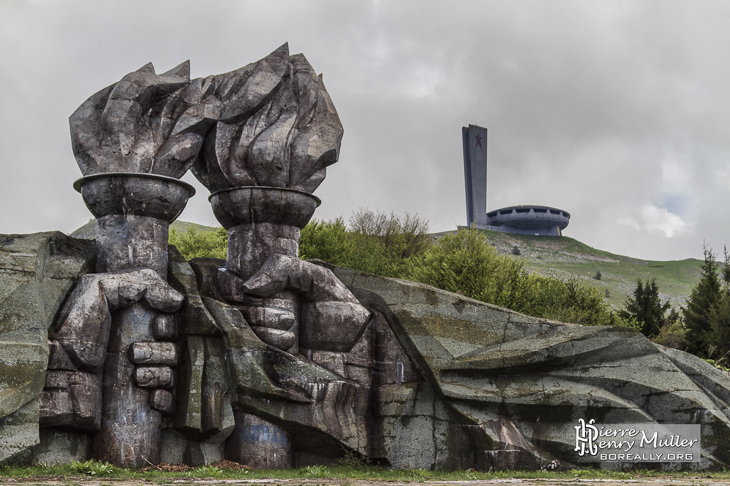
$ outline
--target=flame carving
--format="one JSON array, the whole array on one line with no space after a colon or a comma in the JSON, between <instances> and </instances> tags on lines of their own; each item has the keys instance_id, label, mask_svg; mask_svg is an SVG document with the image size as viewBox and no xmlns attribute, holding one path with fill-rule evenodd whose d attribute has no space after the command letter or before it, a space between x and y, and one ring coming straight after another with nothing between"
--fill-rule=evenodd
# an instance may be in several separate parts
<instances>
[{"instance_id":1,"label":"flame carving","mask_svg":"<svg viewBox=\"0 0 730 486\"><path fill-rule=\"evenodd\" d=\"M343 130L338 115L322 81L302 54L289 56L288 45L284 44L262 60L226 74L214 76L215 96L223 105L219 119L208 133L201 154L192 169L197 178L212 192L243 186L264 186L286 188L312 193L324 179L326 167L337 162Z\"/></svg>"},{"instance_id":2,"label":"flame carving","mask_svg":"<svg viewBox=\"0 0 730 486\"><path fill-rule=\"evenodd\" d=\"M157 75L151 63L125 76L118 82L100 91L85 101L70 117L73 153L84 176L101 173L116 172L151 173L179 178L190 168L201 149L205 136L220 115L222 104L214 95L214 87L209 79L197 79L191 82L189 78L189 61L161 75Z\"/></svg>"},{"instance_id":3,"label":"flame carving","mask_svg":"<svg viewBox=\"0 0 730 486\"><path fill-rule=\"evenodd\" d=\"M73 152L84 176L101 173L118 172L150 173L179 178L191 167L196 177L212 192L238 187L262 186L292 189L312 193L324 179L326 167L337 162L343 130L338 115L322 81L302 54L289 56L288 44L284 44L265 58L229 73L190 80L188 61L170 71L157 75L152 64L148 64L87 99L70 117Z\"/></svg>"}]
</instances>

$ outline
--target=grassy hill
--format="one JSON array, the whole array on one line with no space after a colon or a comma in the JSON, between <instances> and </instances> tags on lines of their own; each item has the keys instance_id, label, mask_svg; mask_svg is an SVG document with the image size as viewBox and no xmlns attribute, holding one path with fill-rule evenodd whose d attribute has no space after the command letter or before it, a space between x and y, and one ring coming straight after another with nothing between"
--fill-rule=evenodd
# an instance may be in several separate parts
<instances>
[{"instance_id":1,"label":"grassy hill","mask_svg":"<svg viewBox=\"0 0 730 486\"><path fill-rule=\"evenodd\" d=\"M678 261L646 261L614 254L593 248L569 237L552 237L508 234L487 230L483 232L493 246L503 253L512 255L521 260L529 271L547 275L551 274L563 278L577 277L604 291L607 291L608 300L615 308L623 308L624 303L635 287L637 278L648 279L655 276L662 300L670 300L674 306L683 306L692 289L699 282L701 261L696 259L689 259ZM70 236L81 238L96 238L96 220L91 220L86 224L75 231ZM210 227L176 220L171 226L179 231L186 231L191 226L200 231L210 230ZM594 279L598 271L601 275L600 280ZM439 233L434 235L436 239L446 233ZM513 255L518 251L520 255Z\"/></svg>"},{"instance_id":2,"label":"grassy hill","mask_svg":"<svg viewBox=\"0 0 730 486\"><path fill-rule=\"evenodd\" d=\"M87 223L72 232L69 236L84 239L96 239L97 228L96 219L90 219ZM169 227L178 231L185 232L190 228L194 228L200 231L208 231L214 228L208 226L181 221L174 221Z\"/></svg>"},{"instance_id":3,"label":"grassy hill","mask_svg":"<svg viewBox=\"0 0 730 486\"><path fill-rule=\"evenodd\" d=\"M562 278L577 277L604 291L608 291L608 299L614 307L621 308L636 286L637 278L648 279L655 276L662 300L670 300L674 306L682 306L699 280L702 261L695 259L689 259L678 261L647 261L614 254L593 248L569 237L552 237L508 234L492 231L482 231L491 243L502 253L510 254L523 261L525 266L529 271L547 275L551 274ZM598 271L601 275L600 280L594 279Z\"/></svg>"}]
</instances>

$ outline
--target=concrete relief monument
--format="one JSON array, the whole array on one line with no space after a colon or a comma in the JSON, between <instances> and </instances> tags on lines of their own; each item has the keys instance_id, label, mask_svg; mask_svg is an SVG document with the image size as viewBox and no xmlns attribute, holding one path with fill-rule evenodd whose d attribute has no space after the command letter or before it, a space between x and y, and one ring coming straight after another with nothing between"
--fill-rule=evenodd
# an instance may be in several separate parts
<instances>
[{"instance_id":1,"label":"concrete relief monument","mask_svg":"<svg viewBox=\"0 0 730 486\"><path fill-rule=\"evenodd\" d=\"M51 353L46 387L40 397L40 425L72 428L93 434L94 456L118 465L137 466L160 462L162 417L174 411L175 366L179 363L175 312L181 308L185 297L168 285L168 226L180 214L194 189L178 179L193 165L195 174L209 189L215 215L229 232L228 260L216 275L217 290L226 301L236 305L258 338L274 347L297 355L301 346L348 351L371 315L327 269L297 259L299 232L312 216L320 200L310 194L324 179L326 167L337 161L343 129L321 80L302 55L290 56L286 44L266 58L231 73L190 81L187 62L159 76L150 63L88 99L70 118L74 153L84 176L74 185L97 220L96 273L81 278L61 310L50 346Z\"/></svg>"},{"instance_id":2,"label":"concrete relief monument","mask_svg":"<svg viewBox=\"0 0 730 486\"><path fill-rule=\"evenodd\" d=\"M570 325L533 318L420 284L375 276L298 259L298 237L320 203L313 193L338 158L343 129L322 81L302 55L290 55L286 44L263 59L229 73L190 80L187 63L159 76L149 64L89 98L70 118L73 150L83 175L74 185L98 223L96 242L56 233L0 236L0 462L64 462L94 458L133 468L161 462L201 465L225 458L262 468L327 464L347 454L399 468L485 469L573 467L580 462L609 467L633 465L703 469L730 465L730 378L694 356L657 346L632 329ZM635 458L583 457L594 448L592 431L612 424L691 425L698 435L690 460L663 462L654 456ZM168 242L168 229L195 191L179 179L190 169L209 191L213 212L230 236L227 260L200 258L187 261Z\"/></svg>"},{"instance_id":3,"label":"concrete relief monument","mask_svg":"<svg viewBox=\"0 0 730 486\"><path fill-rule=\"evenodd\" d=\"M174 313L181 307L184 297L166 283L168 268L168 226L183 210L188 199L194 192L191 186L178 180L195 161L208 129L220 110L210 96L211 87L202 80L190 82L187 62L167 73L158 76L150 63L88 99L70 118L74 154L84 177L74 184L98 223L95 274L84 276L65 303L54 330L46 389L41 395L41 425L68 426L95 433L93 448L98 458L122 465L140 466L144 460L159 461L162 415L172 411L174 376L171 366L177 365L177 347L166 339L174 337Z\"/></svg>"},{"instance_id":4,"label":"concrete relief monument","mask_svg":"<svg viewBox=\"0 0 730 486\"><path fill-rule=\"evenodd\" d=\"M320 201L312 193L324 179L326 167L337 161L343 132L337 113L321 80L302 55L289 56L286 44L261 61L236 71L211 78L222 104L222 113L206 138L202 154L193 167L194 174L211 192L210 200L216 218L229 231L228 260L217 276L219 292L227 301L236 303L254 332L263 342L294 354L299 353L300 343L307 347L328 334L327 344L338 347L331 341L343 333L318 328L323 325L352 327L346 335L358 335L370 315L339 282L319 267L297 260L299 233L311 218ZM260 282L263 277L254 278L256 289L245 283L263 268L270 281Z\"/></svg>"}]
</instances>

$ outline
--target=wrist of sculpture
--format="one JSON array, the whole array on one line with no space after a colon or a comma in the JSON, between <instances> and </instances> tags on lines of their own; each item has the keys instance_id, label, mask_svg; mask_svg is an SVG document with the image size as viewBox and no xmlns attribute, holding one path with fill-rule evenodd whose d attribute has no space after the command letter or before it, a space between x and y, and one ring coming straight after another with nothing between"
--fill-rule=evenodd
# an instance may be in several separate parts
<instances>
[{"instance_id":1,"label":"wrist of sculpture","mask_svg":"<svg viewBox=\"0 0 730 486\"><path fill-rule=\"evenodd\" d=\"M240 284L244 282L259 270L271 254L283 254L297 258L300 229L292 225L265 223L246 223L229 228L227 271L235 275ZM294 354L298 353L299 345L300 305L296 292L284 290L272 296L260 299L254 305L242 305L238 307L256 335L264 342L274 347ZM223 294L228 300L245 304L250 303L249 297L227 292ZM240 285L224 285L224 289L240 288Z\"/></svg>"}]
</instances>

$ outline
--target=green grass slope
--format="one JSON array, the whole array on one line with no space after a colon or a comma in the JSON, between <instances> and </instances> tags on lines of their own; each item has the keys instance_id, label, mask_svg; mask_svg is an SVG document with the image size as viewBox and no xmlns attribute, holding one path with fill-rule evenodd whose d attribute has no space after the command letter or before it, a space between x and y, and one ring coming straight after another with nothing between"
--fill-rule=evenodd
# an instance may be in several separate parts
<instances>
[{"instance_id":1,"label":"green grass slope","mask_svg":"<svg viewBox=\"0 0 730 486\"><path fill-rule=\"evenodd\" d=\"M90 219L87 223L72 232L69 236L82 239L96 239L97 228L96 219ZM208 231L213 229L213 227L181 221L174 221L170 226L170 228L184 233L190 228L194 228L198 231Z\"/></svg>"},{"instance_id":2,"label":"green grass slope","mask_svg":"<svg viewBox=\"0 0 730 486\"><path fill-rule=\"evenodd\" d=\"M682 306L699 280L702 261L695 259L689 259L678 261L647 261L614 254L593 248L569 237L552 237L508 234L492 231L484 231L485 237L502 253L514 255L516 246L519 252L517 256L529 271L547 275L553 275L563 278L577 277L604 291L608 291L608 299L615 308L623 308L625 301L633 292L638 277L644 280L655 277L662 300L670 300L675 307ZM601 275L600 280L594 279L598 271Z\"/></svg>"}]
</instances>

